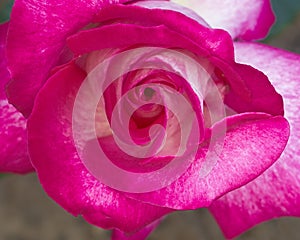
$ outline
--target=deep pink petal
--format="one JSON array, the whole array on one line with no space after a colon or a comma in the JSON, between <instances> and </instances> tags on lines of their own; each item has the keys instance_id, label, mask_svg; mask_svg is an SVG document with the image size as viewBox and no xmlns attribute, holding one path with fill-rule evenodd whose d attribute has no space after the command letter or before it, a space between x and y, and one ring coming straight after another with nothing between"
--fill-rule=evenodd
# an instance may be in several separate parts
<instances>
[{"instance_id":1,"label":"deep pink petal","mask_svg":"<svg viewBox=\"0 0 300 240\"><path fill-rule=\"evenodd\" d=\"M148 235L150 235L153 230L159 225L160 221L157 221L147 226L141 230L135 233L131 234L127 234L118 230L117 229L113 230L112 236L112 240L142 240L146 239Z\"/></svg>"},{"instance_id":2,"label":"deep pink petal","mask_svg":"<svg viewBox=\"0 0 300 240\"><path fill-rule=\"evenodd\" d=\"M1 100L6 99L5 92L5 84L9 81L10 77L9 70L8 72L7 66L5 52L5 46L6 42L7 34L9 23L3 23L5 24L0 24L0 66L0 74L1 79L0 84L1 91L0 92L0 96Z\"/></svg>"},{"instance_id":3,"label":"deep pink petal","mask_svg":"<svg viewBox=\"0 0 300 240\"><path fill-rule=\"evenodd\" d=\"M153 26L164 26L169 29L176 32L179 35L187 36L189 40L194 42L212 54L230 61L233 59L233 54L232 41L228 33L222 30L208 28L205 22L199 17L193 15L191 10L183 8L167 1L140 1L142 2L137 2L133 5L122 5L118 4L109 6L105 8L97 14L93 21L98 22L116 21L122 23L123 21L128 22L132 22L136 25L148 27ZM177 42L180 42L180 37L175 37L174 41L178 38ZM156 35L148 39L152 39L155 40ZM126 40L122 35L120 39ZM158 44L158 39L156 44Z\"/></svg>"},{"instance_id":4,"label":"deep pink petal","mask_svg":"<svg viewBox=\"0 0 300 240\"><path fill-rule=\"evenodd\" d=\"M71 64L52 76L40 92L36 100L34 109L28 121L29 150L32 161L37 171L40 180L47 193L59 204L68 211L74 215L81 215L90 222L101 227L110 228L117 228L128 233L140 229L170 212L169 209L149 205L126 197L121 193L108 187L92 176L83 163L79 156L75 146L72 131L72 110L77 93L81 84L87 75L75 65Z\"/></svg>"},{"instance_id":5,"label":"deep pink petal","mask_svg":"<svg viewBox=\"0 0 300 240\"><path fill-rule=\"evenodd\" d=\"M22 115L11 105L8 102L5 93L5 84L10 80L10 75L7 69L6 63L5 50L5 43L7 34L8 23L0 25L0 127L0 172L26 173L34 170L29 160L27 149L27 144L26 121Z\"/></svg>"},{"instance_id":6,"label":"deep pink petal","mask_svg":"<svg viewBox=\"0 0 300 240\"><path fill-rule=\"evenodd\" d=\"M208 49L204 49L195 42L177 32L173 31L162 25L151 27L146 27L138 25L128 24L113 24L115 25L110 25L99 28L83 31L70 37L68 40L68 45L75 54L78 55L106 48L124 48L130 46L140 45L145 46L152 46L164 48L179 48L189 50L206 58L209 54ZM149 34L151 34L152 38L149 38Z\"/></svg>"},{"instance_id":7,"label":"deep pink petal","mask_svg":"<svg viewBox=\"0 0 300 240\"><path fill-rule=\"evenodd\" d=\"M212 162L212 166L206 165L205 160L210 164L212 159L207 157L208 147L204 145L200 148L196 159L192 164L188 171L180 177L177 181L162 189L155 192L139 194L129 194L128 196L145 201L150 203L177 209L192 209L207 206L216 198L223 194L240 186L254 179L278 159L285 146L289 136L289 127L287 122L282 116L272 117L266 114L248 113L233 116L214 126L218 133L224 127L223 123L227 123L227 132L224 138L219 138L217 142L217 147L224 141L223 149L216 152L219 157L216 162ZM203 175L203 167L207 167L208 171ZM216 155L211 156L216 159Z\"/></svg>"},{"instance_id":8,"label":"deep pink petal","mask_svg":"<svg viewBox=\"0 0 300 240\"><path fill-rule=\"evenodd\" d=\"M235 80L228 79L231 89L226 95L224 100L225 104L226 104L237 112L263 112L268 113L274 115L284 115L283 101L282 96L278 94L268 79L267 76L253 67L242 64L235 64L235 70L241 78L246 86L246 88L250 93L249 98L245 93L244 89L240 88L240 83L233 81Z\"/></svg>"},{"instance_id":9,"label":"deep pink petal","mask_svg":"<svg viewBox=\"0 0 300 240\"><path fill-rule=\"evenodd\" d=\"M285 151L278 161L269 169L255 180L240 188L227 194L213 204L210 209L227 237L235 237L253 226L262 222L276 217L285 216L300 216L300 130L299 126L300 122L300 103L299 99L300 93L300 56L292 53L258 44L244 43L236 43L236 55L237 61L249 64L259 69L265 73L275 87L282 95L284 99L285 115L291 126L291 135Z\"/></svg>"},{"instance_id":10,"label":"deep pink petal","mask_svg":"<svg viewBox=\"0 0 300 240\"><path fill-rule=\"evenodd\" d=\"M169 48L181 48L194 53L201 57L205 58L218 68L225 81L229 86L229 92L226 96L225 103L238 112L265 112L274 115L283 115L283 105L282 98L274 89L264 74L248 66L234 63L230 53L230 48L224 47L228 42L228 39L224 33L215 32L175 12L157 9L151 10L142 8L135 6L129 6L113 5L102 10L94 20L99 22L106 21L117 18L128 20L136 21L142 24L139 16L146 16L154 26L142 23L146 25L117 23L83 31L68 38L68 44L72 51L77 55L89 53L100 49L109 48L124 48L130 46L140 46L142 45ZM185 18L181 21L188 25L180 24L181 27L177 29L174 21L175 15L178 19ZM166 22L159 22L163 19ZM110 10L115 14L110 14ZM189 32L184 30L189 28Z\"/></svg>"},{"instance_id":11,"label":"deep pink petal","mask_svg":"<svg viewBox=\"0 0 300 240\"><path fill-rule=\"evenodd\" d=\"M271 7L270 0L172 0L191 8L199 14L209 24L214 28L224 29L230 33L233 38L239 38L245 40L252 40L264 38L267 34L275 19L274 14Z\"/></svg>"},{"instance_id":12,"label":"deep pink petal","mask_svg":"<svg viewBox=\"0 0 300 240\"><path fill-rule=\"evenodd\" d=\"M64 2L57 0L42 1L28 0L16 0L11 15L11 21L8 38L8 65L13 78L8 87L8 99L12 103L26 116L30 114L36 94L46 80L51 69L57 64L68 59L64 50L65 40L71 34L79 30L90 22L94 15L104 6L114 3L125 2L125 0L98 0L94 1L80 0L72 0Z\"/></svg>"}]
</instances>

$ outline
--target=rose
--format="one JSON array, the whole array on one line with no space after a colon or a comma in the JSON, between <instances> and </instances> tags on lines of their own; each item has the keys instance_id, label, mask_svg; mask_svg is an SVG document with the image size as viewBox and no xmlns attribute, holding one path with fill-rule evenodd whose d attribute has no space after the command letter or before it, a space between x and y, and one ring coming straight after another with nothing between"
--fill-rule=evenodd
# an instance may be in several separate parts
<instances>
[{"instance_id":1,"label":"rose","mask_svg":"<svg viewBox=\"0 0 300 240\"><path fill-rule=\"evenodd\" d=\"M207 206L217 197L252 180L273 163L282 151L288 136L287 125L281 116L282 112L281 98L274 90L263 74L252 68L234 63L233 59L231 38L224 31L207 29L205 22L188 10L177 7L187 15L197 20L200 24L180 14L174 12L175 5L164 2L142 2L143 7L121 6L113 6L104 9L93 19L106 24L106 28L82 30L68 39L69 47L77 53L89 53L86 48L98 50L102 47L92 48L99 44L87 35L94 37L100 33L105 36L103 29L111 33L110 38L114 33L118 36L102 43L119 47L116 51L124 52L118 45L122 31L127 31L122 42L126 40L125 49L132 45L134 30L139 31L135 38L144 40L135 43L170 48L182 48L184 52L177 51L177 57L187 50L197 55L186 54L184 59L195 59L212 76L214 85L206 92L213 93L213 100L218 94L225 98L225 103L240 113L257 111L269 114L247 113L228 118L211 127L219 134L224 122L228 123L227 133L217 143L224 143L225 147L219 153L222 160L209 165L209 171L204 174L204 178L198 174L204 168L198 164L206 161L202 156L206 154L213 142L206 133L206 139L197 151L197 157L191 159L191 165L187 171L174 182L167 184L168 186L150 193L136 194L125 194L104 186L95 176L91 176L88 167L82 164L82 159L78 159L76 149L72 141L78 140L79 134L74 139L72 123L73 117L81 112L70 110L76 102L81 84L84 80L86 73L93 74L89 70L108 58L111 66L122 59L109 58L116 52L102 52L77 59L70 64L53 70L52 75L35 100L35 106L28 125L30 157L46 190L56 201L73 214L82 213L87 220L99 226L107 228L116 227L126 232L131 232L160 217L173 209L186 209ZM66 48L59 62L52 63L59 57L54 57L62 48L64 38L84 23L63 22L67 17L62 12L59 18L67 29L60 34L47 35L53 44L49 49L48 41L38 44L46 44L47 48L36 47L41 50L40 54L31 56L40 60L31 59L26 63L30 70L30 75L22 75L28 51L24 50L24 55L20 54L20 46L25 42L34 40L32 35L25 35L25 40L21 42L14 39L14 24L18 24L13 12L7 46L10 69L14 79L8 87L9 98L25 115L29 115L34 96L51 67L69 60ZM197 116L199 128L203 127L199 107L201 103L197 94L197 84L190 79L186 79L189 86L184 86L184 96L191 104ZM210 127L214 124L213 117L220 115L218 111L204 105L212 101L207 95L203 105L205 123ZM104 97L108 106L115 107L117 102L112 99L115 93L113 88L108 88ZM120 21L124 24L114 28L114 14L123 16ZM19 89L20 79L26 79L31 88ZM154 40L147 42L140 33L150 33ZM21 3L15 2L15 15L23 8ZM22 57L22 68L13 58L17 54ZM102 141L102 146L108 150L115 146ZM168 88L154 90L154 86L147 91L154 91L164 96L162 91ZM164 11L154 9L168 6L174 11ZM246 166L239 164L238 159L243 154ZM273 144L277 144L269 153L263 151ZM151 226L136 234L147 234ZM26 94L27 98L20 101L15 98ZM154 53L148 49L141 54L150 55ZM91 18L91 7L87 5L89 12L87 19ZM233 172L234 168L238 168L242 176ZM249 38L249 34L242 34L238 37ZM134 81L134 73L126 77ZM32 70L40 65L39 73ZM103 137L102 129L95 131ZM211 70L210 66L217 67L219 71ZM169 63L173 63L176 56L172 56ZM249 138L242 138L246 130ZM109 109L105 109L108 116L112 113ZM248 156L244 154L243 148L247 149ZM175 17L179 20L175 25L173 21ZM53 30L53 24L45 25ZM40 61L44 55L48 61ZM164 25L163 29L156 26L160 24ZM223 91L230 85L229 92ZM157 152L154 145L150 150ZM77 16L77 21L85 21ZM221 91L213 92L213 87ZM50 19L56 14L49 14ZM115 202L111 201L108 196L112 197ZM151 11L146 7L154 7ZM252 146L260 142L260 146ZM59 151L60 158L55 154ZM52 11L57 11L54 5ZM213 206L219 206L217 201ZM101 114L103 109L99 106ZM156 207L158 205L168 208ZM112 103L107 103L110 98ZM84 43L79 39L85 39ZM150 75L146 70L146 76ZM137 75L144 73L140 71Z\"/></svg>"}]
</instances>

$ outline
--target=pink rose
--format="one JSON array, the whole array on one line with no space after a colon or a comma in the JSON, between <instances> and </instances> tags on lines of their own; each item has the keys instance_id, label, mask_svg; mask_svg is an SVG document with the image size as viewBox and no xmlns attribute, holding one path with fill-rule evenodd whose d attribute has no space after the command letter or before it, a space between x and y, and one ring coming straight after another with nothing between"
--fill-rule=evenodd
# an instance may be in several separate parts
<instances>
[{"instance_id":1,"label":"pink rose","mask_svg":"<svg viewBox=\"0 0 300 240\"><path fill-rule=\"evenodd\" d=\"M55 0L46 3L26 0L16 0L9 23L0 27L0 47L2 58L0 70L2 90L8 81L6 95L1 92L1 142L5 147L1 150L0 171L24 173L35 169L47 194L74 216L81 215L90 223L106 229L115 229L112 239L144 239L156 227L163 216L173 211L209 207L227 237L234 237L258 223L279 216L299 215L299 180L297 176L298 145L297 128L299 104L297 100L299 56L253 42L245 42L265 37L274 20L269 1L214 1L189 2L199 16L192 10L168 1L138 1L125 4L116 2L74 0L64 4ZM284 99L274 89L273 85L283 95ZM288 86L281 83L288 79Z\"/></svg>"}]
</instances>

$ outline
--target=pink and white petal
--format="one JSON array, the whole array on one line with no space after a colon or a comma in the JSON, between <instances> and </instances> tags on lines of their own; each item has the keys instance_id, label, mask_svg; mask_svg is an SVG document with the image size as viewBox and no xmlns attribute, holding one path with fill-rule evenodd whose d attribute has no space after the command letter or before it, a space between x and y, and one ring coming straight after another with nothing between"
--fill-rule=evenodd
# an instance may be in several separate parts
<instances>
[{"instance_id":1,"label":"pink and white petal","mask_svg":"<svg viewBox=\"0 0 300 240\"><path fill-rule=\"evenodd\" d=\"M264 38L268 33L275 20L274 14L272 10L270 0L172 0L172 1L183 5L189 7L199 14L211 27L224 29L230 33L233 39L254 40Z\"/></svg>"},{"instance_id":2,"label":"pink and white petal","mask_svg":"<svg viewBox=\"0 0 300 240\"><path fill-rule=\"evenodd\" d=\"M214 153L215 149L212 152L209 148L209 143L205 146L201 146L195 160L187 171L177 180L165 188L154 192L139 194L127 194L129 196L149 203L176 209L194 209L210 205L212 201L225 193L241 186L252 180L258 176L275 162L283 151L289 136L289 127L287 122L282 116L273 117L267 114L257 113L247 113L233 116L226 119L216 124L214 127L218 133L226 123L227 129L226 135L222 138L218 139L217 147L224 143L222 150L215 155L207 155L207 152ZM203 167L209 169L203 175ZM210 161L213 159L217 159L217 161ZM208 165L204 162L208 160Z\"/></svg>"},{"instance_id":3,"label":"pink and white petal","mask_svg":"<svg viewBox=\"0 0 300 240\"><path fill-rule=\"evenodd\" d=\"M69 37L67 42L69 47L75 55L78 55L105 48L114 47L124 47L133 46L137 44L155 46L165 48L175 47L185 49L204 57L208 57L213 55L232 62L234 57L233 52L232 41L227 33L222 30L211 30L181 15L170 11L169 14L165 14L164 23L157 22L157 18L161 19L162 11L147 11L144 9L135 7L135 8L132 7L128 10L136 10L140 9L139 14L148 13L153 19L155 18L153 26L145 26L137 24L130 24L118 23L104 26L97 28L82 31ZM184 18L187 21L191 21L185 27L190 29L190 31L185 30L184 27L180 29L176 29L176 24L174 27L174 19L179 20L173 16ZM149 34L151 34L152 38L149 38ZM85 44L81 44L83 40ZM134 20L139 18L135 17ZM154 36L150 33L153 32Z\"/></svg>"},{"instance_id":4,"label":"pink and white petal","mask_svg":"<svg viewBox=\"0 0 300 240\"><path fill-rule=\"evenodd\" d=\"M139 1L141 2L136 2L132 5L125 5L117 4L108 6L98 13L94 20L96 22L102 22L107 23L109 19L110 21L117 19L122 23L122 21L128 22L129 21L133 21L135 26L136 25L147 27L153 26L164 26L180 35L187 36L188 40L194 42L214 55L226 60L230 61L234 58L233 53L233 46L231 37L226 31L222 30L209 28L205 22L200 17L190 16L193 12L190 10L176 5L176 4L166 1Z\"/></svg>"},{"instance_id":5,"label":"pink and white petal","mask_svg":"<svg viewBox=\"0 0 300 240\"><path fill-rule=\"evenodd\" d=\"M117 229L114 229L112 233L112 240L143 240L147 238L155 228L159 225L160 221L159 219L158 221L156 221L151 224L150 224L141 230L132 234L127 234Z\"/></svg>"},{"instance_id":6,"label":"pink and white petal","mask_svg":"<svg viewBox=\"0 0 300 240\"><path fill-rule=\"evenodd\" d=\"M8 102L5 93L5 84L9 81L10 77L6 64L5 49L6 36L7 36L8 23L0 25L0 127L0 147L1 145L0 154L0 172L26 173L34 170L29 160L27 149L27 144L26 121L22 115L11 105Z\"/></svg>"},{"instance_id":7,"label":"pink and white petal","mask_svg":"<svg viewBox=\"0 0 300 240\"><path fill-rule=\"evenodd\" d=\"M33 106L34 99L38 91L47 79L50 70L56 65L61 63L66 60L66 55L64 49L66 38L79 30L89 23L95 14L102 8L107 5L127 1L125 0L98 0L94 1L82 0L72 0L65 2L58 0L41 1L29 0L16 0L11 15L11 20L9 30L7 47L8 59L8 65L12 75L12 79L8 86L8 99L14 106L26 116L29 116Z\"/></svg>"},{"instance_id":8,"label":"pink and white petal","mask_svg":"<svg viewBox=\"0 0 300 240\"><path fill-rule=\"evenodd\" d=\"M279 160L274 165L255 180L240 188L227 194L215 202L210 208L211 211L227 237L234 237L254 226L262 222L276 217L287 216L300 216L300 130L299 126L300 122L300 103L299 99L300 93L300 56L286 51L265 46L261 44L249 43L236 43L236 55L237 61L249 64L261 70L267 75L274 86L282 95L284 99L285 115L291 126L291 135L286 148Z\"/></svg>"},{"instance_id":9,"label":"pink and white petal","mask_svg":"<svg viewBox=\"0 0 300 240\"><path fill-rule=\"evenodd\" d=\"M224 34L224 31L219 32L214 30L210 30L203 26L175 12L169 11L163 12L159 9L150 10L134 6L113 5L104 9L97 16L94 20L101 22L117 18L122 19L129 19L141 23L142 20L140 16L146 17L154 26L118 23L104 26L79 32L68 38L67 43L76 56L92 52L101 49L118 47L122 48L130 46L143 45L147 45L168 48L178 48L188 50L208 60L211 64L216 66L221 71L225 81L230 85L230 91L226 96L225 103L238 112L265 112L274 115L283 115L283 106L282 97L278 94L270 83L266 76L259 71L251 67L234 63L231 57L230 47L224 47L228 41L228 36L231 43L233 42L228 35ZM180 30L175 28L174 19L181 20L183 24L190 20L188 25L180 24ZM201 29L200 34L196 31ZM163 19L165 22L159 22ZM151 34L151 38L147 37ZM226 58L227 62L222 58ZM189 31L184 30L189 28Z\"/></svg>"},{"instance_id":10,"label":"pink and white petal","mask_svg":"<svg viewBox=\"0 0 300 240\"><path fill-rule=\"evenodd\" d=\"M172 11L181 13L186 16L196 21L202 25L208 27L210 26L204 21L204 19L195 12L194 12L192 8L188 8L182 5L169 1L158 1L148 0L146 1L141 1L133 2L132 6L133 5L138 6L145 8L152 9L170 10ZM180 27L180 23L179 26L177 27Z\"/></svg>"},{"instance_id":11,"label":"pink and white petal","mask_svg":"<svg viewBox=\"0 0 300 240\"><path fill-rule=\"evenodd\" d=\"M41 183L48 194L59 204L69 212L75 215L81 215L91 223L101 227L110 228L116 228L126 232L132 232L140 229L163 216L172 210L150 205L126 197L121 193L104 185L89 172L80 158L74 143L72 124L72 111L79 88L87 74L71 62L51 77L39 93L32 113L28 121L29 150L32 162L36 169Z\"/></svg>"}]
</instances>

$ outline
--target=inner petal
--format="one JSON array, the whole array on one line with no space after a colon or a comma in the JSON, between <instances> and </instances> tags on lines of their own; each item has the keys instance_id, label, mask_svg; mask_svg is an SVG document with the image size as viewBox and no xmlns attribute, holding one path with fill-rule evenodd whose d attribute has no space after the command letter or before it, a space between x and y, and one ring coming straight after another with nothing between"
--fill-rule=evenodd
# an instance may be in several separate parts
<instances>
[{"instance_id":1,"label":"inner petal","mask_svg":"<svg viewBox=\"0 0 300 240\"><path fill-rule=\"evenodd\" d=\"M179 155L184 154L189 148L196 149L203 138L203 127L202 108L208 84L207 73L211 71L210 67L206 60L197 58L188 52L187 57L198 63L203 68L191 68L189 64L168 54L160 56L157 52L166 50L152 50L155 54L147 52L147 57L142 56L138 57L136 53L126 58L122 57L116 60L108 61L104 68L95 75L98 79L100 85L105 85L108 77L114 73L116 64L123 71L128 64L133 70L123 74L110 83L105 89L101 103L97 109L101 109L96 116L95 121L102 120L101 125L110 130L101 132L106 134L97 134L99 143L111 161L121 168L136 172L142 172L154 169L163 167ZM81 67L86 67L86 71L93 71L110 57L123 54L122 50L116 51L106 50L85 56L81 62L79 61ZM108 124L103 124L102 118L106 120ZM193 138L193 132L200 136ZM190 106L182 105L181 100ZM183 56L184 51L178 52ZM101 129L100 125L94 129ZM181 112L178 118L178 111ZM130 59L134 56L134 60ZM93 88L97 88L96 84Z\"/></svg>"}]
</instances>

